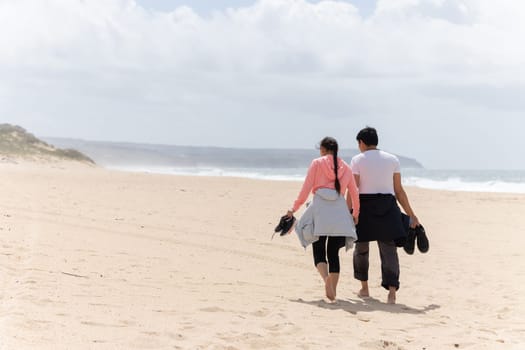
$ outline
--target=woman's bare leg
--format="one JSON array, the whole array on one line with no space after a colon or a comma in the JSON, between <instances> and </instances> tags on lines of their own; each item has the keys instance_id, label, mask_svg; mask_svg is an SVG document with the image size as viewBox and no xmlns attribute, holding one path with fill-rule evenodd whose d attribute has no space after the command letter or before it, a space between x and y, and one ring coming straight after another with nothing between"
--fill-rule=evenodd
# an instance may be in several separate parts
<instances>
[{"instance_id":1,"label":"woman's bare leg","mask_svg":"<svg viewBox=\"0 0 525 350\"><path fill-rule=\"evenodd\" d=\"M335 292L332 284L331 279L328 273L328 267L326 263L317 263L316 267L323 280L325 284L325 291L326 297L330 300L335 300Z\"/></svg>"},{"instance_id":2,"label":"woman's bare leg","mask_svg":"<svg viewBox=\"0 0 525 350\"><path fill-rule=\"evenodd\" d=\"M337 292L337 286L339 278L339 273L329 273L329 279L331 283L332 287L334 300L336 298Z\"/></svg>"}]
</instances>

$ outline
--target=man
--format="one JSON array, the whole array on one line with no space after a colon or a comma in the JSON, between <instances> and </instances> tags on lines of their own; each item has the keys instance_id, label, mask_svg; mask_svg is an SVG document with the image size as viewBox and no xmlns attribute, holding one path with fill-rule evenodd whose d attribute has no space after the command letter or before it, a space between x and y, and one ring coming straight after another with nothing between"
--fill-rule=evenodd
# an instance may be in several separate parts
<instances>
[{"instance_id":1,"label":"man","mask_svg":"<svg viewBox=\"0 0 525 350\"><path fill-rule=\"evenodd\" d=\"M401 213L397 204L396 200L400 203L405 212L410 218L410 226L413 228L419 225L419 221L411 207L401 182L400 166L398 158L391 154L378 149L378 137L376 129L367 126L358 133L356 139L361 153L353 157L350 165L359 189L361 208L357 229L358 241L356 242L353 259L354 269L354 277L361 281L361 288L358 295L362 297L369 297L368 279L369 257L369 242L374 240L378 242L381 261L382 281L381 285L389 291L387 299L387 303L394 304L396 300L396 292L399 288L399 262L397 251L396 241L406 239L406 232L401 219Z\"/></svg>"}]
</instances>

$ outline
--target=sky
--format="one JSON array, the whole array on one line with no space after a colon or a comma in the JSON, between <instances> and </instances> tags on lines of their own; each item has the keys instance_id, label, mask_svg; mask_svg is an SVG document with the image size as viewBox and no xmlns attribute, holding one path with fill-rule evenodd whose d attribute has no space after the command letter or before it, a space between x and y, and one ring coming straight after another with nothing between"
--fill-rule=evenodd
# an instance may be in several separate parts
<instances>
[{"instance_id":1,"label":"sky","mask_svg":"<svg viewBox=\"0 0 525 350\"><path fill-rule=\"evenodd\" d=\"M378 128L380 148L419 160L428 169L525 169L525 44L525 0L362 0L332 1L282 0L235 1L173 0L0 0L0 122L20 125L38 137L69 137L93 140L250 148L311 148L325 135L337 137L341 148L356 148L355 134L366 125Z\"/></svg>"}]
</instances>

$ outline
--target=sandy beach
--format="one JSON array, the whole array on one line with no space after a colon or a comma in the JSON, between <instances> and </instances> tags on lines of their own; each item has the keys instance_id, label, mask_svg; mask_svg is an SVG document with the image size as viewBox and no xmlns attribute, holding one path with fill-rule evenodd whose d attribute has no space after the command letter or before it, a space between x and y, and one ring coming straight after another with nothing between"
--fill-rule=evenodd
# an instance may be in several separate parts
<instances>
[{"instance_id":1,"label":"sandy beach","mask_svg":"<svg viewBox=\"0 0 525 350\"><path fill-rule=\"evenodd\" d=\"M337 304L325 302L323 284L313 265L310 246L305 252L294 234L270 239L278 219L291 204L300 189L300 183L217 177L191 177L120 172L70 163L5 163L0 163L0 349L408 349L522 349L525 345L525 256L523 248L525 241L525 195L436 191L407 188L411 202L428 233L431 245L430 253L408 256L400 249L401 283L396 305L386 305L386 291L380 287L379 257L376 246L372 244L370 275L371 299L361 299L355 295L359 285L352 275L352 252L342 253L342 265Z\"/></svg>"}]
</instances>

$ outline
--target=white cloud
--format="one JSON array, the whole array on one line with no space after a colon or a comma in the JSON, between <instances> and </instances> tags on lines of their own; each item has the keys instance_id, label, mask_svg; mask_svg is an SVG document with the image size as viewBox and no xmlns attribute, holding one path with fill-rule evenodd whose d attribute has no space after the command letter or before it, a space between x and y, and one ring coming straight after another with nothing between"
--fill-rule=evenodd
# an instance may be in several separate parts
<instances>
[{"instance_id":1,"label":"white cloud","mask_svg":"<svg viewBox=\"0 0 525 350\"><path fill-rule=\"evenodd\" d=\"M525 126L514 114L524 108L521 96L525 83L525 48L520 43L525 31L525 2L517 0L379 0L374 14L362 19L356 7L347 2L323 1L314 4L303 0L259 0L252 6L216 12L207 17L201 17L189 7L179 7L171 13L148 11L131 0L82 1L78 0L0 0L0 113L41 135L174 143L238 146L308 147L326 133L348 139L347 147L353 146L354 133L365 124L377 125L392 150L411 155L434 167L461 166L470 153L461 149L464 142L456 139L443 120L462 128L471 128L475 116L477 131L470 132L474 143L487 153L494 147L485 141L498 120L505 120L517 128ZM294 131L295 136L276 140L272 135L277 124ZM458 161L441 159L428 150L442 146L445 153L458 153ZM416 131L422 136L422 146L416 149L405 141ZM511 140L514 147L525 147L520 141ZM482 166L476 159L465 166ZM425 133L430 124L438 132Z\"/></svg>"},{"instance_id":2,"label":"white cloud","mask_svg":"<svg viewBox=\"0 0 525 350\"><path fill-rule=\"evenodd\" d=\"M148 65L155 65L154 69L214 71L265 73L287 73L288 69L301 72L370 75L392 74L412 78L414 74L433 73L440 76L455 67L468 70L472 74L484 75L482 69L489 65L498 68L508 64L518 66L525 60L525 49L519 43L523 30L525 4L519 1L504 1L497 4L484 0L380 0L375 15L363 20L354 6L346 2L324 1L314 4L301 0L262 0L249 7L218 12L210 18L201 18L188 7L179 7L173 13L148 12L130 0L85 1L53 0L44 2L33 0L1 1L0 10L3 35L0 37L1 63L22 67L26 65L43 67L96 69L104 67L147 69ZM463 21L456 21L458 16L463 16Z\"/></svg>"}]
</instances>

